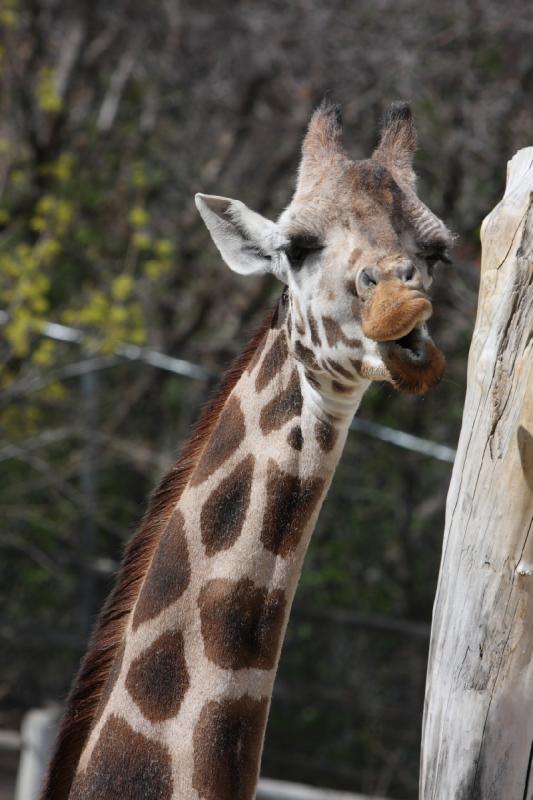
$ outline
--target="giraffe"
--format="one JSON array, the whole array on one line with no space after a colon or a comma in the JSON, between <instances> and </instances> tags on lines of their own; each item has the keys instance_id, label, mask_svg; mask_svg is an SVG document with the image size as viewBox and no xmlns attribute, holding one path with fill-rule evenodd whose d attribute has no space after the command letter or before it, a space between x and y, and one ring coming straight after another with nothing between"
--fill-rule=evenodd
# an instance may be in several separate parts
<instances>
[{"instance_id":1,"label":"giraffe","mask_svg":"<svg viewBox=\"0 0 533 800\"><path fill-rule=\"evenodd\" d=\"M413 167L416 133L408 104L396 102L385 115L378 145L370 159L352 162L342 146L340 108L325 101L313 114L304 141L294 197L275 223L238 201L199 193L195 203L225 263L238 274L272 273L285 285L275 308L229 372L216 396L206 409L179 458L156 491L141 526L129 544L115 586L103 610L70 695L42 797L48 800L250 800L254 797L272 689L289 614L308 543L345 442L350 422L370 381L385 380L403 392L424 393L440 380L445 359L430 337L426 323L433 310L428 295L435 263L446 260L453 235L416 195Z\"/></svg>"}]
</instances>

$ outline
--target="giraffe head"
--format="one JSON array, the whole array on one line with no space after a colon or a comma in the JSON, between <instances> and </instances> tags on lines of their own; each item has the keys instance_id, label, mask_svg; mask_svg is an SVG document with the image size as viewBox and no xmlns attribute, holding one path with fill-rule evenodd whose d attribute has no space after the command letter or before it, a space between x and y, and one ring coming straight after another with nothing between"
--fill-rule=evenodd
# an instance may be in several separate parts
<instances>
[{"instance_id":1,"label":"giraffe head","mask_svg":"<svg viewBox=\"0 0 533 800\"><path fill-rule=\"evenodd\" d=\"M239 274L271 273L288 286L285 299L288 308L287 327L293 353L304 365L309 382L327 392L347 392L362 379L390 381L397 388L413 393L424 393L440 379L444 368L444 357L430 338L426 323L433 311L428 295L434 267L440 261L447 261L447 250L453 238L443 223L417 197L412 165L417 136L408 104L394 103L385 115L379 143L371 158L354 163L342 147L340 107L323 103L312 116L303 145L295 195L276 223L268 220L236 199L198 194L195 202L226 264Z\"/></svg>"}]
</instances>

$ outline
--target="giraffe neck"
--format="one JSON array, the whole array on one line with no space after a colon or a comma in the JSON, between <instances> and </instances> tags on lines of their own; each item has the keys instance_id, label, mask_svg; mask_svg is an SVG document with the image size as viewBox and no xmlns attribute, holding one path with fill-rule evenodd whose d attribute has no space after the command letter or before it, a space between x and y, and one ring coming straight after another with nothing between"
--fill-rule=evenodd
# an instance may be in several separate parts
<instances>
[{"instance_id":1,"label":"giraffe neck","mask_svg":"<svg viewBox=\"0 0 533 800\"><path fill-rule=\"evenodd\" d=\"M101 701L99 714L81 757L70 800L94 800L101 796L120 796L168 800L251 800L254 796L267 717L282 642L307 546L345 441L349 424L367 384L363 382L338 404L308 383L304 370L289 351L284 323L267 331L252 360L232 390L155 551Z\"/></svg>"}]
</instances>

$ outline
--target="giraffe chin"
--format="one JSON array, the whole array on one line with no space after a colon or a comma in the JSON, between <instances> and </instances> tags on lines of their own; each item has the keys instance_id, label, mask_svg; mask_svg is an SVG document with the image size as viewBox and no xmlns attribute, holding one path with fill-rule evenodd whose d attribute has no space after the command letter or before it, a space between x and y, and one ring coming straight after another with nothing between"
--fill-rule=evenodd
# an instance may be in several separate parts
<instances>
[{"instance_id":1,"label":"giraffe chin","mask_svg":"<svg viewBox=\"0 0 533 800\"><path fill-rule=\"evenodd\" d=\"M411 332L397 340L379 344L381 356L389 374L388 378L395 388L406 393L418 395L424 394L436 385L442 377L445 367L445 357L428 335L424 327L415 327Z\"/></svg>"}]
</instances>

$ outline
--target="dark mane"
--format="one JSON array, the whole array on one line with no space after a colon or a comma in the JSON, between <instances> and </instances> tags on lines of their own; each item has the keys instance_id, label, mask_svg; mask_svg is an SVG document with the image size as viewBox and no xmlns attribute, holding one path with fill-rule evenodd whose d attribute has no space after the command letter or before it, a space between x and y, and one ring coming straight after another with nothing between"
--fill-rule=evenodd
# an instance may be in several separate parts
<instances>
[{"instance_id":1,"label":"dark mane","mask_svg":"<svg viewBox=\"0 0 533 800\"><path fill-rule=\"evenodd\" d=\"M62 721L42 794L40 800L67 800L81 754L89 735L98 705L117 651L121 644L127 620L137 598L145 575L160 538L229 395L251 360L267 330L276 323L278 312L278 308L269 314L254 336L227 372L213 398L205 407L191 435L185 443L176 462L162 480L152 497L141 524L127 545L115 584L103 607L66 703L66 710Z\"/></svg>"}]
</instances>

